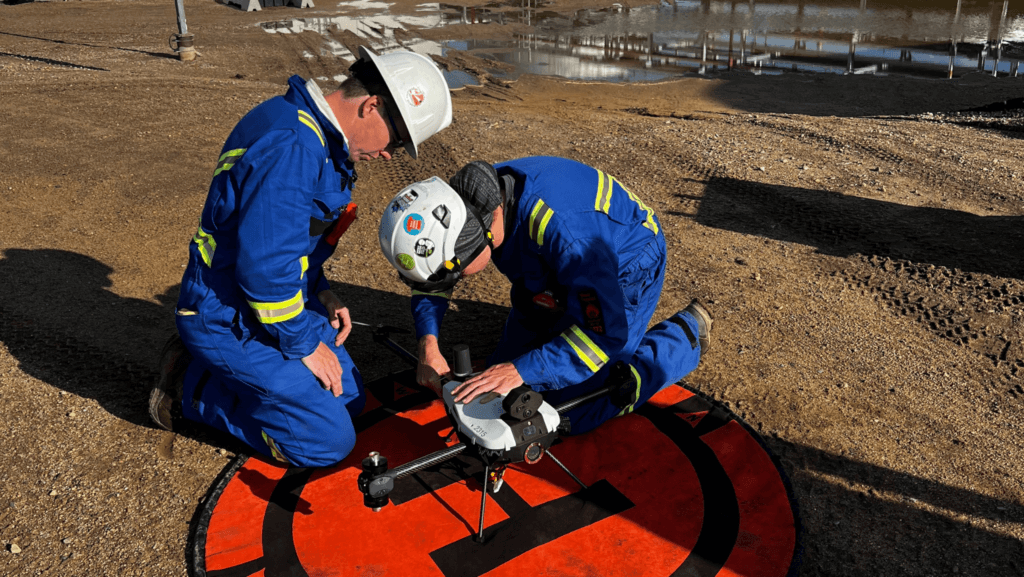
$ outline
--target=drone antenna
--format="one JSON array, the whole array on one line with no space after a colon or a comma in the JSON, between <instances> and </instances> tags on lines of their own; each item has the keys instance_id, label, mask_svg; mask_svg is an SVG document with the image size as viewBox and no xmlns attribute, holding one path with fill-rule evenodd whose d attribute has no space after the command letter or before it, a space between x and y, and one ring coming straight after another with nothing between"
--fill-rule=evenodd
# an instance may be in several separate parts
<instances>
[{"instance_id":1,"label":"drone antenna","mask_svg":"<svg viewBox=\"0 0 1024 577\"><path fill-rule=\"evenodd\" d=\"M472 365L469 347L464 344L458 344L453 347L454 355L454 364L453 375L458 379L464 379L470 376L472 372Z\"/></svg>"}]
</instances>

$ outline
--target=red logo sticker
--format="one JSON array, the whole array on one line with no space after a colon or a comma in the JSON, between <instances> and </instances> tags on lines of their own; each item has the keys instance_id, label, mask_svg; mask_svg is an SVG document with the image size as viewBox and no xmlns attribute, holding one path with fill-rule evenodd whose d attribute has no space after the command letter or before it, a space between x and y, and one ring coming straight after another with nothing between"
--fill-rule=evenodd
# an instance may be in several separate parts
<instances>
[{"instance_id":1,"label":"red logo sticker","mask_svg":"<svg viewBox=\"0 0 1024 577\"><path fill-rule=\"evenodd\" d=\"M417 87L412 87L408 92L408 99L412 106L418 106L422 104L425 98L423 91Z\"/></svg>"},{"instance_id":2,"label":"red logo sticker","mask_svg":"<svg viewBox=\"0 0 1024 577\"><path fill-rule=\"evenodd\" d=\"M420 215L415 213L408 216L405 222L405 231L409 234L414 236L419 234L423 227L423 221Z\"/></svg>"}]
</instances>

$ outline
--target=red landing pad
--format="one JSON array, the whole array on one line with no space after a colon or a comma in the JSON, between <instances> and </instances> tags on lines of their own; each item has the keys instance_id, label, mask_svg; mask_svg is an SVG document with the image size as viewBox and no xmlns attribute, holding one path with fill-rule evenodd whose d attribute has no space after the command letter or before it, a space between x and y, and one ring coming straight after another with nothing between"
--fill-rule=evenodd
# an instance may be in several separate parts
<instances>
[{"instance_id":1,"label":"red landing pad","mask_svg":"<svg viewBox=\"0 0 1024 577\"><path fill-rule=\"evenodd\" d=\"M445 447L451 428L440 399L410 386L414 373L407 371L366 384L371 396L366 410L355 422L359 437L352 455L336 467L324 469L282 468L262 458L240 456L212 488L196 521L191 541L191 570L196 577L368 577L589 576L704 576L782 577L796 573L799 532L795 504L785 478L758 435L735 415L679 385L669 386L632 414L611 420L587 435L565 437L550 449L586 486L584 490L548 457L533 465L522 463L507 468L501 490L487 497L484 544L473 541L479 519L483 465L467 454L396 481L391 503L376 513L365 507L356 483L362 458L374 450L387 457L392 468Z\"/></svg>"}]
</instances>

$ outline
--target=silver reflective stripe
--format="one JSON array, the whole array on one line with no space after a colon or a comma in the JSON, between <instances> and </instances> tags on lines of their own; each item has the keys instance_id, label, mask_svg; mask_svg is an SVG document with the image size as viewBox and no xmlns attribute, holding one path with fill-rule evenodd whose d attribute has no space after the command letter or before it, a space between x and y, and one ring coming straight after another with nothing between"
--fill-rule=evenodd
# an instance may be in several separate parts
<instances>
[{"instance_id":1,"label":"silver reflective stripe","mask_svg":"<svg viewBox=\"0 0 1024 577\"><path fill-rule=\"evenodd\" d=\"M235 149L226 152L219 158L218 163L213 176L215 177L219 174L224 171L230 170L238 160L246 151L248 149Z\"/></svg>"},{"instance_id":2,"label":"silver reflective stripe","mask_svg":"<svg viewBox=\"0 0 1024 577\"><path fill-rule=\"evenodd\" d=\"M253 310L261 323L268 324L286 321L300 314L304 309L304 304L301 289L296 296L286 301L271 303L248 301L250 306Z\"/></svg>"},{"instance_id":3,"label":"silver reflective stripe","mask_svg":"<svg viewBox=\"0 0 1024 577\"><path fill-rule=\"evenodd\" d=\"M201 217L200 224L195 235L194 234L193 240L196 244L204 263L208 266L212 268L212 262L215 252L217 244L213 236L202 229L201 224Z\"/></svg>"},{"instance_id":4,"label":"silver reflective stripe","mask_svg":"<svg viewBox=\"0 0 1024 577\"><path fill-rule=\"evenodd\" d=\"M543 246L543 237L547 225L554 213L555 212L542 201L544 200L538 200L529 217L529 234L531 239L535 241L538 245Z\"/></svg>"},{"instance_id":5,"label":"silver reflective stripe","mask_svg":"<svg viewBox=\"0 0 1024 577\"><path fill-rule=\"evenodd\" d=\"M636 384L635 397L636 401L630 404L621 411L617 416L621 416L633 412L635 405L639 401L641 389L641 379L637 371L633 365L629 365L631 371Z\"/></svg>"},{"instance_id":6,"label":"silver reflective stripe","mask_svg":"<svg viewBox=\"0 0 1024 577\"><path fill-rule=\"evenodd\" d=\"M613 179L601 171L598 171L598 188L595 200L595 210L608 214L613 190Z\"/></svg>"},{"instance_id":7,"label":"silver reflective stripe","mask_svg":"<svg viewBox=\"0 0 1024 577\"><path fill-rule=\"evenodd\" d=\"M592 372L596 372L607 363L609 359L605 353L588 337L583 332L578 326L574 325L561 334L561 335L572 347L580 358L588 367Z\"/></svg>"},{"instance_id":8,"label":"silver reflective stripe","mask_svg":"<svg viewBox=\"0 0 1024 577\"><path fill-rule=\"evenodd\" d=\"M302 110L298 110L299 117L299 121L311 128L317 135L323 147L327 145L322 131L315 119L308 113Z\"/></svg>"}]
</instances>

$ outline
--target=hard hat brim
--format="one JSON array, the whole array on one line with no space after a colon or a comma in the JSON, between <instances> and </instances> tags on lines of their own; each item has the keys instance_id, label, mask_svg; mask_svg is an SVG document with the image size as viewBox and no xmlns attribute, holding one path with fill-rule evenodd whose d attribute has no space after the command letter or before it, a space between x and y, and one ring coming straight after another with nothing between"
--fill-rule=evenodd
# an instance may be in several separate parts
<instances>
[{"instance_id":1,"label":"hard hat brim","mask_svg":"<svg viewBox=\"0 0 1024 577\"><path fill-rule=\"evenodd\" d=\"M416 160L418 152L417 147L409 131L403 114L398 104L396 88L391 80L380 72L383 67L377 55L371 50L364 46L359 46L360 59L369 60L380 74L381 78L388 93L386 96L386 104L389 113L395 121L400 136L404 142L404 147L408 154Z\"/></svg>"}]
</instances>

